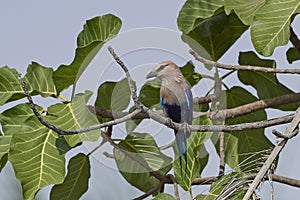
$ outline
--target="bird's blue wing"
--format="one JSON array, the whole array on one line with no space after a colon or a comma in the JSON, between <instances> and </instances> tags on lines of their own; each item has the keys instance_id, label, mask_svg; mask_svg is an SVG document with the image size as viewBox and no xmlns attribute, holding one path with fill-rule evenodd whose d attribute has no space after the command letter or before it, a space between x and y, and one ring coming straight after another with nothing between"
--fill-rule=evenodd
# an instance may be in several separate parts
<instances>
[{"instance_id":1,"label":"bird's blue wing","mask_svg":"<svg viewBox=\"0 0 300 200\"><path fill-rule=\"evenodd\" d=\"M184 92L185 94L186 102L186 106L183 111L184 111L183 118L184 116L184 120L182 120L188 123L188 124L192 124L193 116L193 99L192 94L190 88L186 88Z\"/></svg>"}]
</instances>

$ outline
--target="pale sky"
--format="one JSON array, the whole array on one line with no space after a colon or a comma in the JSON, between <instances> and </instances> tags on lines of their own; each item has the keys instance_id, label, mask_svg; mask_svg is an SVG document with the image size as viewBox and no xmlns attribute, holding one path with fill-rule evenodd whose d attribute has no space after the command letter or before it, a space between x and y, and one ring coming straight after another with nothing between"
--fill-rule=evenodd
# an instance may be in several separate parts
<instances>
[{"instance_id":1,"label":"pale sky","mask_svg":"<svg viewBox=\"0 0 300 200\"><path fill-rule=\"evenodd\" d=\"M76 44L76 38L86 20L91 18L109 13L116 14L123 22L121 34L109 42L130 68L132 75L137 82L138 88L146 81L143 74L149 71L157 63L163 60L173 60L179 65L183 65L186 61L194 59L188 54L188 47L180 39L180 35L176 21L179 11L185 1L166 0L162 1L156 0L149 1L131 0L126 1L116 0L106 1L102 0L78 1L70 0L60 1L56 0L48 1L29 0L25 1L10 1L2 1L0 5L0 25L1 29L0 36L0 66L9 65L24 74L28 65L34 60L44 66L56 68L61 64L68 64L73 60ZM101 155L103 151L99 151L91 160L92 165L89 189L82 199L86 200L95 199L131 199L142 194L139 190L128 184L115 169L114 162ZM106 45L98 54L81 78L76 92L81 92L88 89L96 93L98 85L104 81L113 81L125 77L121 70L113 61L107 52ZM289 142L281 154L276 174L300 179L299 167L300 163L297 153L300 140L299 135ZM0 175L0 199L7 199L16 200L21 199L20 185L12 175L13 171L8 164ZM221 60L221 62L237 64L238 51L248 51L253 49L250 40L249 31L247 31ZM300 194L300 189L279 184L274 184L275 199L297 199ZM296 80L297 76L283 75L278 78L296 92L300 92L300 87ZM211 152L210 164L204 171L205 175L217 175L217 164L212 162L216 160L215 152ZM207 81L192 91L195 96L203 96L206 90L200 90L199 88L207 87L212 83ZM268 184L262 187L261 196L265 199L272 199ZM277 66L281 68L299 67L299 61L289 67L284 59L278 59ZM154 136L159 146L168 143L163 134L158 134ZM47 199L50 186L38 193L37 199ZM278 58L286 52L286 47L276 48L273 58ZM268 110L268 116L274 117L286 114L278 111ZM51 104L51 99L37 99L38 103L45 105ZM146 130L155 123L144 123L140 129ZM240 83L234 78L227 84L232 86ZM274 137L270 134L272 129L267 129L266 134L275 143ZM199 63L197 70L207 72ZM294 29L300 37L300 25ZM187 193L180 191L183 199L188 197ZM278 130L283 131L286 126L280 126ZM160 127L158 131L171 131ZM207 192L207 186L199 191ZM246 88L257 95L251 87ZM120 125L118 130L122 130L125 125ZM87 149L98 144L93 143ZM296 22L300 24L299 16ZM69 92L64 93L68 98ZM170 186L167 191L172 191ZM5 108L1 107L1 113ZM82 148L83 152L87 150Z\"/></svg>"}]
</instances>

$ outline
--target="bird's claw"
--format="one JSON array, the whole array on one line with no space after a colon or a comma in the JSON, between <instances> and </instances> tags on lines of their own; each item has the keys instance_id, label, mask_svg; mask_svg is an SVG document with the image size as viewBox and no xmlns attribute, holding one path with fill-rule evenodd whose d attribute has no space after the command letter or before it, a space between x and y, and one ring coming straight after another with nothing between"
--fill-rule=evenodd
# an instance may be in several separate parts
<instances>
[{"instance_id":1,"label":"bird's claw","mask_svg":"<svg viewBox=\"0 0 300 200\"><path fill-rule=\"evenodd\" d=\"M190 135L191 131L191 130L188 123L187 122L183 122L181 125L180 129L188 136Z\"/></svg>"}]
</instances>

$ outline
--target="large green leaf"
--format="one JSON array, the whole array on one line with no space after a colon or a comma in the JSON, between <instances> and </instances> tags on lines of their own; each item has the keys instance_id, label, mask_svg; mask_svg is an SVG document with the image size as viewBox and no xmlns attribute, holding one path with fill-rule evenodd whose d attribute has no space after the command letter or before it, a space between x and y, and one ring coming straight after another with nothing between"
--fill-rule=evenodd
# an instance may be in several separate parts
<instances>
[{"instance_id":1,"label":"large green leaf","mask_svg":"<svg viewBox=\"0 0 300 200\"><path fill-rule=\"evenodd\" d=\"M29 105L30 104L19 104L7 110L0 114L0 121L2 128L3 131L5 135L2 136L0 133L0 141L0 172L2 168L6 164L7 158L7 154L9 151L10 147L10 143L12 135L21 131L20 129L22 125L29 117L34 116L34 115ZM41 107L37 106L37 110L41 110Z\"/></svg>"},{"instance_id":2,"label":"large green leaf","mask_svg":"<svg viewBox=\"0 0 300 200\"><path fill-rule=\"evenodd\" d=\"M54 73L54 79L56 87L58 92L60 92L71 85L73 85L80 77L91 61L95 56L100 49L104 44L106 42L116 35L117 35L121 27L122 22L119 18L111 14L107 14L107 15L95 17L87 21L79 35L77 39L77 46L74 60L72 62L70 65L61 65Z\"/></svg>"},{"instance_id":3,"label":"large green leaf","mask_svg":"<svg viewBox=\"0 0 300 200\"><path fill-rule=\"evenodd\" d=\"M180 69L183 75L190 85L192 87L198 83L201 80L202 76L195 72L195 67L191 61L190 61L188 62L182 67L180 67Z\"/></svg>"},{"instance_id":4,"label":"large green leaf","mask_svg":"<svg viewBox=\"0 0 300 200\"><path fill-rule=\"evenodd\" d=\"M295 13L299 13L300 1L298 0L284 0L280 1L276 0L269 0L261 9L257 11L251 28L251 38L254 46L257 52L265 56L269 56L273 54L275 47L285 45L288 43L290 35L290 31L289 29L292 17Z\"/></svg>"},{"instance_id":5,"label":"large green leaf","mask_svg":"<svg viewBox=\"0 0 300 200\"><path fill-rule=\"evenodd\" d=\"M3 131L5 135L11 135L17 132L19 132L19 127L20 129L22 125L29 117L34 116L34 114L28 103L23 103L25 104L19 104L7 110L0 114L0 121L2 128ZM42 109L40 106L36 106L36 107L38 111L42 111Z\"/></svg>"},{"instance_id":6,"label":"large green leaf","mask_svg":"<svg viewBox=\"0 0 300 200\"><path fill-rule=\"evenodd\" d=\"M66 130L70 130L84 128L89 126L94 125L99 123L96 117L87 108L86 104L88 100L93 93L87 90L85 94L78 94L73 98L72 102L65 104L57 104L53 105L48 108L48 115L52 116L51 123L62 129ZM80 142L85 141L95 141L99 138L100 132L99 130L94 130L88 132L75 135L71 135L65 136L66 140L69 145L73 147Z\"/></svg>"},{"instance_id":7,"label":"large green leaf","mask_svg":"<svg viewBox=\"0 0 300 200\"><path fill-rule=\"evenodd\" d=\"M131 133L123 140L118 144L127 150L127 152L131 154L144 162L146 162L153 171L157 171L165 175L171 168L172 159L161 153L156 143L152 137L148 134L144 133ZM145 192L149 191L151 189L159 184L159 181L155 177L151 176L148 170L136 161L132 159L121 151L115 148L114 153L115 159L119 170L123 177L132 185Z\"/></svg>"},{"instance_id":8,"label":"large green leaf","mask_svg":"<svg viewBox=\"0 0 300 200\"><path fill-rule=\"evenodd\" d=\"M58 185L54 186L51 191L50 198L54 200L60 199L61 200L69 200L78 199L87 191L88 187L88 183L90 175L90 167L89 158L85 155L81 153L79 153L69 161L68 170L68 172L63 183Z\"/></svg>"},{"instance_id":9,"label":"large green leaf","mask_svg":"<svg viewBox=\"0 0 300 200\"><path fill-rule=\"evenodd\" d=\"M266 0L251 0L247 1L243 0L224 0L224 6L226 14L229 15L232 9L233 9L242 22L246 25L250 25L251 24L256 13L261 7L265 4Z\"/></svg>"},{"instance_id":10,"label":"large green leaf","mask_svg":"<svg viewBox=\"0 0 300 200\"><path fill-rule=\"evenodd\" d=\"M234 43L242 34L246 30L248 29L248 26L244 25L235 14L230 14L228 17L225 13L221 13L203 21L199 24L191 31L187 34L183 35L182 39L192 47L195 51L201 55L205 57L205 54L203 55L203 51L195 45L195 40L198 44L198 46L202 46L209 55L210 55L211 59L215 61L219 59Z\"/></svg>"},{"instance_id":11,"label":"large green leaf","mask_svg":"<svg viewBox=\"0 0 300 200\"><path fill-rule=\"evenodd\" d=\"M192 181L200 175L206 165L208 161L208 157L209 155L204 146L204 142L211 137L212 133L210 132L192 132L187 142L188 147L186 152L187 156L187 164L183 158L182 160L182 167L180 164L180 158L175 160L173 164L174 172L177 181L183 189L188 191L192 189L191 188ZM211 121L206 116L202 116L197 118L193 120L193 125L211 125Z\"/></svg>"},{"instance_id":12,"label":"large green leaf","mask_svg":"<svg viewBox=\"0 0 300 200\"><path fill-rule=\"evenodd\" d=\"M98 91L97 98L95 102L95 106L104 109L111 110L113 113L116 112L122 111L127 108L130 102L130 91L127 79L126 78L116 82L105 82L99 86ZM99 122L103 122L111 119L105 119L101 118Z\"/></svg>"},{"instance_id":13,"label":"large green leaf","mask_svg":"<svg viewBox=\"0 0 300 200\"><path fill-rule=\"evenodd\" d=\"M231 168L240 169L245 169L239 164L247 158L248 158L248 162L258 159L256 155L249 159L249 155L245 153L250 153L262 151L272 148L273 144L268 140L264 134L264 129L256 129L252 130L248 130L240 131L229 133L225 133L225 142L224 140L225 148L225 161ZM257 101L257 98L247 91L241 87L236 86L226 91L227 105L228 108L232 108L252 102ZM226 122L227 125L231 125L250 122L258 121L262 120L266 120L267 116L265 110L259 110L242 116L231 119L227 119ZM219 144L217 141L216 146L219 153Z\"/></svg>"},{"instance_id":14,"label":"large green leaf","mask_svg":"<svg viewBox=\"0 0 300 200\"><path fill-rule=\"evenodd\" d=\"M158 107L160 96L160 90L161 82L159 79L155 79L153 80L147 81L140 90L139 99L144 105L150 108L155 106Z\"/></svg>"},{"instance_id":15,"label":"large green leaf","mask_svg":"<svg viewBox=\"0 0 300 200\"><path fill-rule=\"evenodd\" d=\"M0 132L0 173L2 169L5 165L7 161L7 155L9 151L10 147L11 135L5 136L7 135L2 135Z\"/></svg>"},{"instance_id":16,"label":"large green leaf","mask_svg":"<svg viewBox=\"0 0 300 200\"><path fill-rule=\"evenodd\" d=\"M300 52L294 47L291 48L290 47L286 54L287 55L287 59L290 64L294 62L295 61L300 60Z\"/></svg>"},{"instance_id":17,"label":"large green leaf","mask_svg":"<svg viewBox=\"0 0 300 200\"><path fill-rule=\"evenodd\" d=\"M51 96L51 95L55 96L57 94L53 79L53 69L42 66L35 62L31 62L33 63L29 65L27 69L27 72L24 78L25 80L28 84L28 90L32 92L32 95L39 94L40 94L44 97Z\"/></svg>"},{"instance_id":18,"label":"large green leaf","mask_svg":"<svg viewBox=\"0 0 300 200\"><path fill-rule=\"evenodd\" d=\"M22 88L18 79L19 79L20 75L16 70L6 66L0 68L0 105L2 105L9 101L15 94L22 94L23 92Z\"/></svg>"},{"instance_id":19,"label":"large green leaf","mask_svg":"<svg viewBox=\"0 0 300 200\"><path fill-rule=\"evenodd\" d=\"M217 0L213 2L212 1L198 0L187 0L181 10L178 17L177 21L179 29L185 34L189 33L191 31L200 23L204 20L209 18L212 17L219 8L223 7L224 3L223 0Z\"/></svg>"},{"instance_id":20,"label":"large green leaf","mask_svg":"<svg viewBox=\"0 0 300 200\"><path fill-rule=\"evenodd\" d=\"M238 71L238 76L241 82L245 83L244 84L253 86L257 91L259 98L263 99L276 97L287 94L294 93L294 92L278 81L276 74L264 73L260 72L248 71ZM267 60L261 59L253 52L241 52L239 56L239 64L244 65L251 65L268 67L272 68L276 68L276 63L272 60ZM283 105L276 108L284 110L296 110L300 103L289 103L291 104Z\"/></svg>"},{"instance_id":21,"label":"large green leaf","mask_svg":"<svg viewBox=\"0 0 300 200\"><path fill-rule=\"evenodd\" d=\"M52 75L53 75L53 71L51 68L47 68L42 66L37 63L33 62L32 64L28 66L27 73L24 78L27 84L28 91L33 95L40 94L44 97L52 95L53 97L57 94ZM19 81L20 75L16 70L6 67L2 67L0 70L0 106L7 102L17 100L21 98L25 97L24 93Z\"/></svg>"},{"instance_id":22,"label":"large green leaf","mask_svg":"<svg viewBox=\"0 0 300 200\"><path fill-rule=\"evenodd\" d=\"M19 132L13 134L11 141L11 145L9 153L9 161L11 161L17 177L21 182L23 190L24 199L34 199L36 192L42 188L50 184L58 184L63 182L65 171L65 164L64 155L61 155L55 145L56 140L59 136L57 134L47 128L39 122L35 116L34 116L27 119L23 124ZM47 119L50 117L44 117Z\"/></svg>"}]
</instances>

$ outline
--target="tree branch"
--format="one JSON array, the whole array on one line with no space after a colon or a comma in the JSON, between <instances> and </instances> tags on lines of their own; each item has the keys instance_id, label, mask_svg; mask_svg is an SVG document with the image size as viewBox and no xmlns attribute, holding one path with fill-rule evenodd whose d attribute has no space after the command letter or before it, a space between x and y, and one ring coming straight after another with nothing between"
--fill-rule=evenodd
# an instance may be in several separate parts
<instances>
[{"instance_id":1,"label":"tree branch","mask_svg":"<svg viewBox=\"0 0 300 200\"><path fill-rule=\"evenodd\" d=\"M243 199L244 200L249 200L252 195L252 194L258 186L270 167L276 158L284 147L288 140L289 139L283 138L285 139L280 139L280 140L276 146L274 148L268 158L263 165L260 170L257 174L254 180L247 191ZM300 106L296 111L296 113L291 123L285 132L285 135L289 136L293 134L294 130L297 128L300 121Z\"/></svg>"},{"instance_id":2,"label":"tree branch","mask_svg":"<svg viewBox=\"0 0 300 200\"><path fill-rule=\"evenodd\" d=\"M61 129L46 121L38 111L32 99L31 95L30 95L25 82L24 80L20 80L21 85L25 94L27 98L31 108L33 112L40 122L42 124L48 128L61 135L70 135L82 133L90 131L95 130L114 125L124 122L131 119L135 116L141 112L141 109L138 109L121 118L117 119L104 123L90 126L85 128L73 130L65 130Z\"/></svg>"},{"instance_id":3,"label":"tree branch","mask_svg":"<svg viewBox=\"0 0 300 200\"><path fill-rule=\"evenodd\" d=\"M194 56L195 59L203 63L204 64L217 67L218 68L220 68L228 70L239 70L254 71L268 73L283 73L296 74L300 74L300 70L298 69L281 69L262 67L258 66L254 66L234 65L228 65L215 62L204 58L197 54L195 51L191 50L190 49L190 54Z\"/></svg>"},{"instance_id":4,"label":"tree branch","mask_svg":"<svg viewBox=\"0 0 300 200\"><path fill-rule=\"evenodd\" d=\"M131 76L128 69L123 62L117 55L114 50L110 45L108 48L108 49L110 53L116 61L121 67L125 73L128 81L129 87L131 92L131 96L134 102L136 108L139 109L141 108L140 102L137 95L136 90L136 85Z\"/></svg>"},{"instance_id":5,"label":"tree branch","mask_svg":"<svg viewBox=\"0 0 300 200\"><path fill-rule=\"evenodd\" d=\"M298 102L300 101L300 93L290 93L292 94L288 94L272 98L271 98L260 100L250 103L233 108L229 109L221 110L217 112L214 112L208 113L209 117L213 119L213 118L217 118L224 117L227 119L229 118L233 118L247 114L257 110L268 108L272 108L277 107L281 105L285 105L289 103Z\"/></svg>"}]
</instances>

